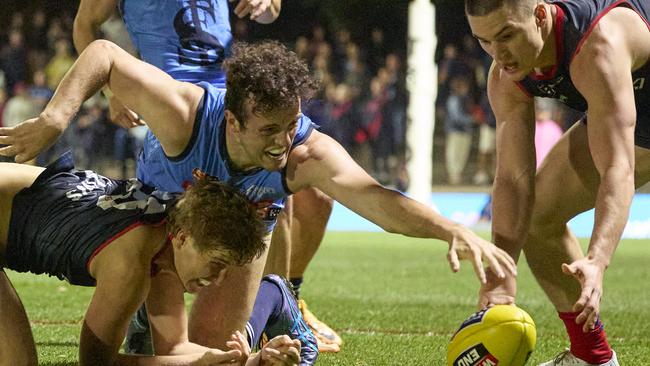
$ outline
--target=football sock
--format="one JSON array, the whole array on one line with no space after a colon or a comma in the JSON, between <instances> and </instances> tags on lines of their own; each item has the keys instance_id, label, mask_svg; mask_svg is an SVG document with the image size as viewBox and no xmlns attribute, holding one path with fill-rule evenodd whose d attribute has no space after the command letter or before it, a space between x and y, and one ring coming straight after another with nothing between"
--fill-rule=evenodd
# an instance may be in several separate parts
<instances>
[{"instance_id":1,"label":"football sock","mask_svg":"<svg viewBox=\"0 0 650 366\"><path fill-rule=\"evenodd\" d=\"M303 277L294 277L296 278L291 278L290 281L293 287L293 289L296 295L296 298L300 298L299 293L300 295L300 291L301 285L303 281Z\"/></svg>"},{"instance_id":2,"label":"football sock","mask_svg":"<svg viewBox=\"0 0 650 366\"><path fill-rule=\"evenodd\" d=\"M559 316L565 324L570 340L571 345L570 350L573 355L588 363L597 365L608 362L612 357L612 351L607 341L603 325L598 318L594 328L585 334L583 331L583 324L576 324L575 320L581 312L558 312Z\"/></svg>"},{"instance_id":3,"label":"football sock","mask_svg":"<svg viewBox=\"0 0 650 366\"><path fill-rule=\"evenodd\" d=\"M276 284L266 281L262 281L259 288L252 312L251 316L246 325L246 329L248 336L248 340L252 348L258 345L262 334L268 322L276 318L282 312L283 298L282 293Z\"/></svg>"}]
</instances>

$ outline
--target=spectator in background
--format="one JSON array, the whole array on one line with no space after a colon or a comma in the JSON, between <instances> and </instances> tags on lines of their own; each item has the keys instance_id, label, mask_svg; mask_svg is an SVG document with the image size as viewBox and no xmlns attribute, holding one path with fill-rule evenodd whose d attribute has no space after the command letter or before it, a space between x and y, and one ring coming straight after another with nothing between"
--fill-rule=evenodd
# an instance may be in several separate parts
<instances>
[{"instance_id":1,"label":"spectator in background","mask_svg":"<svg viewBox=\"0 0 650 366\"><path fill-rule=\"evenodd\" d=\"M402 62L400 56L396 53L389 53L385 59L385 67L377 74L382 79L385 86L386 96L386 102L383 108L383 125L381 133L383 139L391 143L385 146L390 150L387 154L387 168L389 175L389 185L398 186L400 179L400 172L401 166L405 164L406 118L407 93L405 82L405 74L402 68Z\"/></svg>"},{"instance_id":2,"label":"spectator in background","mask_svg":"<svg viewBox=\"0 0 650 366\"><path fill-rule=\"evenodd\" d=\"M448 176L448 184L457 185L462 182L462 173L467 162L471 146L472 134L475 122L471 113L470 82L466 77L456 76L450 81L450 94L446 101L445 120L445 129L447 134L446 141L446 165Z\"/></svg>"},{"instance_id":3,"label":"spectator in background","mask_svg":"<svg viewBox=\"0 0 650 366\"><path fill-rule=\"evenodd\" d=\"M563 135L563 131L559 123L552 118L555 105L556 102L551 99L545 98L535 98L535 112L536 124L535 135L536 165L538 169L548 153L561 137Z\"/></svg>"},{"instance_id":4,"label":"spectator in background","mask_svg":"<svg viewBox=\"0 0 650 366\"><path fill-rule=\"evenodd\" d=\"M12 127L27 119L32 118L37 116L39 112L37 111L33 101L29 95L27 87L24 82L19 82L14 85L13 96L7 100L3 113L3 127Z\"/></svg>"},{"instance_id":5,"label":"spectator in background","mask_svg":"<svg viewBox=\"0 0 650 366\"><path fill-rule=\"evenodd\" d=\"M343 61L343 70L342 74L344 83L350 88L352 100L356 101L363 97L368 89L368 76L366 73L366 67L360 55L359 47L354 42L347 42L345 57Z\"/></svg>"},{"instance_id":6,"label":"spectator in background","mask_svg":"<svg viewBox=\"0 0 650 366\"><path fill-rule=\"evenodd\" d=\"M370 42L367 49L367 61L368 69L371 75L376 75L379 69L383 64L387 54L386 47L384 43L384 35L383 31L379 28L373 28L371 33L371 37Z\"/></svg>"},{"instance_id":7,"label":"spectator in background","mask_svg":"<svg viewBox=\"0 0 650 366\"><path fill-rule=\"evenodd\" d=\"M473 178L473 183L477 185L484 185L491 184L493 179L496 148L496 120L489 104L487 94L483 93L479 104L476 108L476 112L474 116L479 126L479 137L477 161L477 170Z\"/></svg>"},{"instance_id":8,"label":"spectator in background","mask_svg":"<svg viewBox=\"0 0 650 366\"><path fill-rule=\"evenodd\" d=\"M41 9L38 9L32 14L31 19L26 36L27 46L32 50L39 50L46 51L48 47L47 42L47 34L48 30L47 25L47 20L45 12Z\"/></svg>"},{"instance_id":9,"label":"spectator in background","mask_svg":"<svg viewBox=\"0 0 650 366\"><path fill-rule=\"evenodd\" d=\"M2 127L12 127L20 123L26 119L32 118L37 116L39 112L33 102L29 95L27 87L24 82L20 81L14 85L13 96L7 100L2 109ZM25 163L34 165L34 159ZM3 161L7 161L5 158Z\"/></svg>"},{"instance_id":10,"label":"spectator in background","mask_svg":"<svg viewBox=\"0 0 650 366\"><path fill-rule=\"evenodd\" d=\"M11 17L11 18L8 29L17 30L21 32L25 31L24 30L24 17L22 13L20 12L14 12Z\"/></svg>"},{"instance_id":11,"label":"spectator in background","mask_svg":"<svg viewBox=\"0 0 650 366\"><path fill-rule=\"evenodd\" d=\"M65 38L60 38L55 43L55 54L46 66L45 71L47 78L48 86L54 91L65 74L74 63L75 59L72 55L70 47L70 41Z\"/></svg>"},{"instance_id":12,"label":"spectator in background","mask_svg":"<svg viewBox=\"0 0 650 366\"><path fill-rule=\"evenodd\" d=\"M24 42L24 37L22 31L18 28L14 28L9 31L8 40L8 44L0 50L0 66L4 71L5 74L6 90L12 93L16 84L21 82L24 84L27 79L27 53Z\"/></svg>"},{"instance_id":13,"label":"spectator in background","mask_svg":"<svg viewBox=\"0 0 650 366\"><path fill-rule=\"evenodd\" d=\"M391 147L390 134L385 125L383 109L387 100L387 95L385 86L379 78L375 76L370 83L370 95L368 100L364 103L362 116L363 122L363 129L356 134L364 133L363 137L368 140L371 150L372 175L382 184L387 184L388 179L388 158L391 152Z\"/></svg>"},{"instance_id":14,"label":"spectator in background","mask_svg":"<svg viewBox=\"0 0 650 366\"><path fill-rule=\"evenodd\" d=\"M331 55L331 47L327 41L326 42L326 38L325 29L321 25L317 25L312 28L312 36L310 44L310 54L314 57L322 52L321 49L322 46L327 46L330 50ZM327 57L331 56L328 53Z\"/></svg>"},{"instance_id":15,"label":"spectator in background","mask_svg":"<svg viewBox=\"0 0 650 366\"><path fill-rule=\"evenodd\" d=\"M65 28L61 19L57 17L50 19L50 22L47 33L47 48L49 52L54 52L56 42L61 39L71 39L71 34L65 30Z\"/></svg>"},{"instance_id":16,"label":"spectator in background","mask_svg":"<svg viewBox=\"0 0 650 366\"><path fill-rule=\"evenodd\" d=\"M307 63L312 59L310 52L310 44L308 39L304 36L298 36L294 44L294 52L302 59Z\"/></svg>"},{"instance_id":17,"label":"spectator in background","mask_svg":"<svg viewBox=\"0 0 650 366\"><path fill-rule=\"evenodd\" d=\"M32 78L33 80L32 84L29 88L29 94L33 101L37 111L39 114L44 108L51 98L53 94L53 90L48 87L46 78L45 71L41 69L35 71Z\"/></svg>"}]
</instances>

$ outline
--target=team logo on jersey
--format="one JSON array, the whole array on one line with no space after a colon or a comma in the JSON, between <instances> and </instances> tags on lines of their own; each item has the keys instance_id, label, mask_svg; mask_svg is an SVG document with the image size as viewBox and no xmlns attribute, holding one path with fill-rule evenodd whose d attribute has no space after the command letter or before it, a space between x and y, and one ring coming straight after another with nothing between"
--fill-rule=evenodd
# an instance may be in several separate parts
<instances>
[{"instance_id":1,"label":"team logo on jersey","mask_svg":"<svg viewBox=\"0 0 650 366\"><path fill-rule=\"evenodd\" d=\"M181 45L178 49L178 60L180 64L203 66L217 65L221 63L225 57L225 50L224 45L221 45L218 39L209 32L208 29L216 26L218 20L215 8L212 1L200 0L190 1L176 13L173 24Z\"/></svg>"},{"instance_id":2,"label":"team logo on jersey","mask_svg":"<svg viewBox=\"0 0 650 366\"><path fill-rule=\"evenodd\" d=\"M254 201L259 201L265 196L272 195L277 192L275 188L271 187L254 185L251 185L245 189L244 194Z\"/></svg>"},{"instance_id":3,"label":"team logo on jersey","mask_svg":"<svg viewBox=\"0 0 650 366\"><path fill-rule=\"evenodd\" d=\"M93 172L89 171L85 171L86 177L83 181L72 190L66 192L66 197L73 201L78 201L83 197L91 195L95 191L99 190L103 190L108 184L106 179L100 176Z\"/></svg>"},{"instance_id":4,"label":"team logo on jersey","mask_svg":"<svg viewBox=\"0 0 650 366\"><path fill-rule=\"evenodd\" d=\"M557 94L556 87L564 80L564 76L559 76L553 80L542 84L538 86L538 90L543 93L548 97L554 98Z\"/></svg>"},{"instance_id":5,"label":"team logo on jersey","mask_svg":"<svg viewBox=\"0 0 650 366\"><path fill-rule=\"evenodd\" d=\"M635 78L633 82L633 86L634 90L639 90L643 89L645 82L645 78Z\"/></svg>"},{"instance_id":6,"label":"team logo on jersey","mask_svg":"<svg viewBox=\"0 0 650 366\"><path fill-rule=\"evenodd\" d=\"M256 208L259 216L266 221L272 221L276 220L282 209L282 207L275 205L273 201L261 201L252 203Z\"/></svg>"}]
</instances>

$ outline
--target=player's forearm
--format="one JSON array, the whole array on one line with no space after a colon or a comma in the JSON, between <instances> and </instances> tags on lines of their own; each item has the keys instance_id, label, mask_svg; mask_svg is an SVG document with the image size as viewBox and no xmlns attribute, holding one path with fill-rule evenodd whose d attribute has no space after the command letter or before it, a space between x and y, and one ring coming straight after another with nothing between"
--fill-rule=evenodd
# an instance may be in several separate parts
<instances>
[{"instance_id":1,"label":"player's forearm","mask_svg":"<svg viewBox=\"0 0 650 366\"><path fill-rule=\"evenodd\" d=\"M161 354L172 356L192 354L196 353L200 353L202 354L210 350L210 348L194 343L188 341L181 343L177 344L170 348L168 352L162 352Z\"/></svg>"},{"instance_id":2,"label":"player's forearm","mask_svg":"<svg viewBox=\"0 0 650 366\"><path fill-rule=\"evenodd\" d=\"M378 225L387 232L395 233L413 237L438 239L448 241L452 239L454 231L457 230L460 225L437 213L429 207L419 202L409 198L403 195L398 192L381 187L377 187L378 192L375 197L368 198L367 202L376 202L379 207L371 208L373 212L370 218L374 223Z\"/></svg>"},{"instance_id":3,"label":"player's forearm","mask_svg":"<svg viewBox=\"0 0 650 366\"><path fill-rule=\"evenodd\" d=\"M110 52L110 47L106 47L107 41L95 41L82 53L72 67L67 73L57 88L55 94L42 113L42 115L46 120L51 121L62 130L66 128L79 109L83 102L93 95L108 82L112 64Z\"/></svg>"},{"instance_id":4,"label":"player's forearm","mask_svg":"<svg viewBox=\"0 0 650 366\"><path fill-rule=\"evenodd\" d=\"M264 13L261 14L255 21L261 24L269 24L275 21L278 17L280 13L281 9L281 0L272 0L271 3Z\"/></svg>"},{"instance_id":5,"label":"player's forearm","mask_svg":"<svg viewBox=\"0 0 650 366\"><path fill-rule=\"evenodd\" d=\"M492 224L493 240L496 245L506 251L513 258L517 261L525 240L530 224L532 209L534 202L534 174L523 174L517 179L513 180L505 178L496 177L493 189L492 210Z\"/></svg>"},{"instance_id":6,"label":"player's forearm","mask_svg":"<svg viewBox=\"0 0 650 366\"><path fill-rule=\"evenodd\" d=\"M595 216L594 227L591 238L588 251L588 256L592 257L600 262L604 267L608 266L610 260L619 242L628 219L630 206L634 195L634 171L630 168L614 167L607 170L601 177L601 183L598 190L595 206Z\"/></svg>"}]
</instances>

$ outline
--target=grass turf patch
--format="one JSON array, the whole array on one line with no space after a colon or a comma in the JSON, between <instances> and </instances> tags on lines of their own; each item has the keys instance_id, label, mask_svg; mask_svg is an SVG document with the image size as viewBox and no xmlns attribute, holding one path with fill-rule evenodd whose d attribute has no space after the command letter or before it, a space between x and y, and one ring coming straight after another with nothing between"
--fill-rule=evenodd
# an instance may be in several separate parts
<instances>
[{"instance_id":1,"label":"grass turf patch","mask_svg":"<svg viewBox=\"0 0 650 366\"><path fill-rule=\"evenodd\" d=\"M461 272L453 274L446 262L446 243L381 233L328 233L322 246L307 272L301 293L312 311L341 334L345 343L341 353L320 355L318 365L445 365L446 345L451 335L465 318L475 310L478 282L470 264L463 261ZM640 365L650 358L648 307L650 300L647 278L647 264L650 260L650 240L627 240L622 242L606 274L602 314L610 342L619 355L619 361L625 365ZM70 286L50 277L10 273L9 275L26 307L34 330L41 365L75 365L81 321L93 289ZM519 270L518 305L529 312L537 324L538 345L528 365L534 365L552 358L568 344L561 321L539 287L522 258Z\"/></svg>"}]
</instances>

